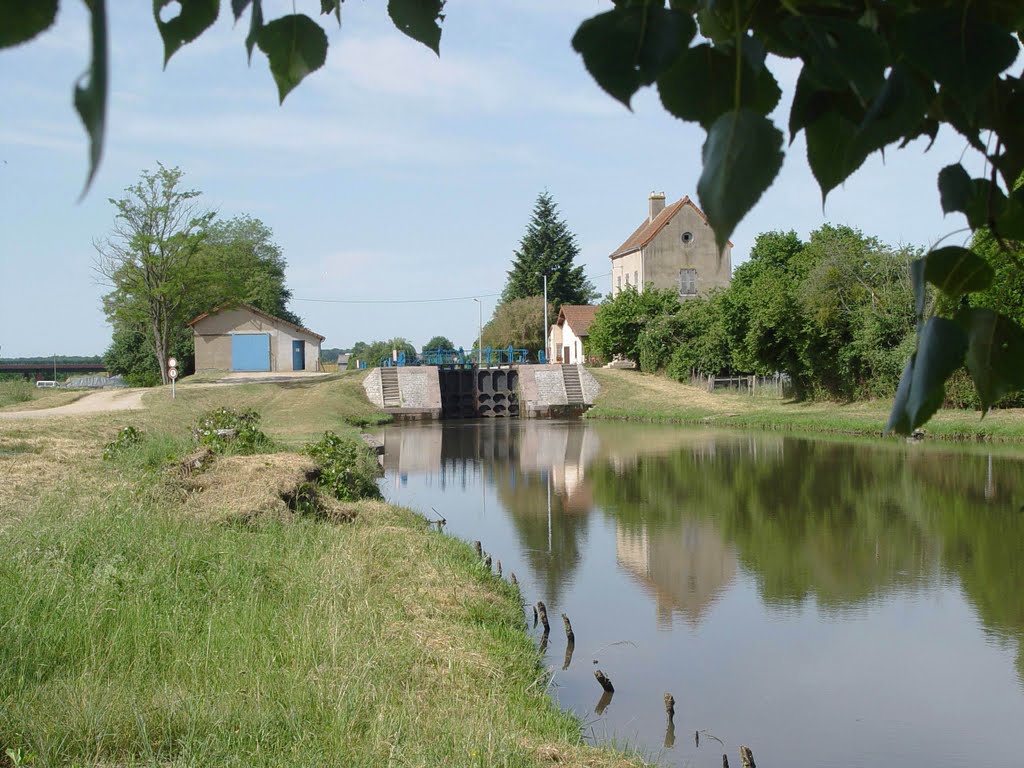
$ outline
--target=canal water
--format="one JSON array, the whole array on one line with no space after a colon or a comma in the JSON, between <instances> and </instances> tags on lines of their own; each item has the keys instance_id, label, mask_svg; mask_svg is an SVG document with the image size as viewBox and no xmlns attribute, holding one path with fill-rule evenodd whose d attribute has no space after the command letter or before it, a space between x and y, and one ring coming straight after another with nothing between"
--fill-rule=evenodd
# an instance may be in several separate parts
<instances>
[{"instance_id":1,"label":"canal water","mask_svg":"<svg viewBox=\"0 0 1024 768\"><path fill-rule=\"evenodd\" d=\"M1024 705L1024 457L926 444L846 442L629 424L500 420L387 428L378 435L385 443L383 491L389 500L447 520L447 531L482 546L520 581L530 625L533 602L544 600L553 623L544 661L551 671L549 691L559 704L579 714L592 741L638 749L664 766L721 766L723 752L737 766L739 745L748 745L761 766L1020 766ZM559 615L570 616L577 639L567 667L566 640ZM595 669L604 670L616 688L609 702L594 678ZM674 728L667 727L663 699L668 692L677 702Z\"/></svg>"}]
</instances>

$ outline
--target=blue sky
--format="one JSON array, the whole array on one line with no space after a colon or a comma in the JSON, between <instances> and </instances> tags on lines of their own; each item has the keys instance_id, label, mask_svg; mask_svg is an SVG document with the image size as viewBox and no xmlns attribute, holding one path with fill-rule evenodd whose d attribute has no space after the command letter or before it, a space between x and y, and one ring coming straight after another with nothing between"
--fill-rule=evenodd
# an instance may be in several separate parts
<instances>
[{"instance_id":1,"label":"blue sky","mask_svg":"<svg viewBox=\"0 0 1024 768\"><path fill-rule=\"evenodd\" d=\"M183 168L186 183L224 218L248 212L270 226L286 257L294 310L332 346L401 335L420 345L437 333L469 346L477 333L477 307L472 299L426 304L333 304L309 299L410 299L483 296L486 322L539 192L549 190L581 245L581 259L602 293L610 289L608 256L645 217L649 191L665 191L670 202L696 191L703 132L664 113L653 88L636 95L632 114L597 88L569 43L580 21L611 6L598 0L448 0L440 58L392 28L383 2L345 2L342 28L330 23L328 63L294 90L281 108L265 58L257 52L249 69L244 50L245 20L235 29L226 1L219 22L198 41L180 50L163 71L161 44L147 3L111 3L112 91L105 158L93 187L82 203L77 201L86 173L87 142L71 104L71 86L88 61L87 19L79 3L63 3L57 26L27 45L0 53L0 345L0 356L102 353L110 339L94 274L92 242L113 224L109 201L158 162ZM801 138L790 147L781 176L734 233L734 266L744 261L758 232L793 228L803 237L826 221L849 224L892 244L926 245L962 226L960 217L942 218L935 173L961 156L965 142L945 129L927 155L922 141L870 161L822 206ZM773 119L784 128L798 68L790 62L774 63L785 96ZM268 3L268 19L291 11L291 3ZM305 0L296 7L314 13L320 4Z\"/></svg>"}]
</instances>

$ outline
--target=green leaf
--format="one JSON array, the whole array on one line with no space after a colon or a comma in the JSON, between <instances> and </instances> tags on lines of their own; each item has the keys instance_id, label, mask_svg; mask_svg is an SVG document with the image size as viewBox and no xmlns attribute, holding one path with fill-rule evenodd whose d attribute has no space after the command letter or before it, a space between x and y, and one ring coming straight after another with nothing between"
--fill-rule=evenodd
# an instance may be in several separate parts
<instances>
[{"instance_id":1,"label":"green leaf","mask_svg":"<svg viewBox=\"0 0 1024 768\"><path fill-rule=\"evenodd\" d=\"M707 130L718 117L734 108L734 83L736 72L736 53L715 48L707 44L701 44L687 50L666 70L657 79L658 90L664 108L678 118L699 123ZM746 55L741 66L740 105L767 116L775 107L782 95L775 78L766 67L754 68Z\"/></svg>"},{"instance_id":2,"label":"green leaf","mask_svg":"<svg viewBox=\"0 0 1024 768\"><path fill-rule=\"evenodd\" d=\"M974 187L970 176L960 163L943 167L938 176L938 186L940 194L940 202L943 212L947 214L953 212L966 211L973 195Z\"/></svg>"},{"instance_id":3,"label":"green leaf","mask_svg":"<svg viewBox=\"0 0 1024 768\"><path fill-rule=\"evenodd\" d=\"M890 31L894 44L912 64L947 90L962 107L967 116L973 115L988 90L992 88L998 75L1010 66L1018 55L1019 44L1012 34L994 23L977 18L967 10L925 10L901 15Z\"/></svg>"},{"instance_id":4,"label":"green leaf","mask_svg":"<svg viewBox=\"0 0 1024 768\"><path fill-rule=\"evenodd\" d=\"M257 43L260 32L264 26L264 19L262 11L262 0L252 0L252 9L250 21L250 29L245 41L249 63L251 66L251 59L253 50Z\"/></svg>"},{"instance_id":5,"label":"green leaf","mask_svg":"<svg viewBox=\"0 0 1024 768\"><path fill-rule=\"evenodd\" d=\"M441 23L444 19L443 8L446 0L388 0L388 12L395 26L406 35L422 43L438 54L442 30Z\"/></svg>"},{"instance_id":6,"label":"green leaf","mask_svg":"<svg viewBox=\"0 0 1024 768\"><path fill-rule=\"evenodd\" d=\"M739 222L772 183L782 165L782 134L767 118L748 109L741 109L721 115L710 128L702 151L703 171L697 186L699 198L715 234L718 247L722 250Z\"/></svg>"},{"instance_id":7,"label":"green leaf","mask_svg":"<svg viewBox=\"0 0 1024 768\"><path fill-rule=\"evenodd\" d=\"M49 28L55 20L58 7L58 0L0 0L0 19L4 20L0 28L0 49L27 42Z\"/></svg>"},{"instance_id":8,"label":"green leaf","mask_svg":"<svg viewBox=\"0 0 1024 768\"><path fill-rule=\"evenodd\" d=\"M242 14L252 1L253 0L231 0L233 14L236 21L240 18Z\"/></svg>"},{"instance_id":9,"label":"green leaf","mask_svg":"<svg viewBox=\"0 0 1024 768\"><path fill-rule=\"evenodd\" d=\"M823 205L828 194L862 165L869 153L858 141L858 126L837 111L833 110L826 113L820 118L806 127L808 163L821 189Z\"/></svg>"},{"instance_id":10,"label":"green leaf","mask_svg":"<svg viewBox=\"0 0 1024 768\"><path fill-rule=\"evenodd\" d=\"M271 70L278 87L280 103L309 74L322 66L326 59L328 44L326 33L318 24L304 14L292 14L270 21L257 32L257 45L268 56Z\"/></svg>"},{"instance_id":11,"label":"green leaf","mask_svg":"<svg viewBox=\"0 0 1024 768\"><path fill-rule=\"evenodd\" d=\"M1004 395L1024 388L1024 329L1007 317L988 309L975 308L963 310L957 314L956 319L966 331L969 340L966 361L980 399L983 413Z\"/></svg>"},{"instance_id":12,"label":"green leaf","mask_svg":"<svg viewBox=\"0 0 1024 768\"><path fill-rule=\"evenodd\" d=\"M73 99L75 107L90 138L89 171L82 196L87 192L99 167L104 143L106 108L108 88L108 63L107 30L105 0L84 0L90 13L90 27L92 42L92 56L89 70L80 77L74 88Z\"/></svg>"},{"instance_id":13,"label":"green leaf","mask_svg":"<svg viewBox=\"0 0 1024 768\"><path fill-rule=\"evenodd\" d=\"M855 22L833 17L818 17L807 15L793 15L782 22L781 29L805 61L805 69L813 84L823 89L838 91L850 89L865 106L874 98L883 85L886 60L886 50L882 39L870 30Z\"/></svg>"},{"instance_id":14,"label":"green leaf","mask_svg":"<svg viewBox=\"0 0 1024 768\"><path fill-rule=\"evenodd\" d=\"M991 286L994 278L994 270L984 259L967 249L955 246L949 246L932 251L925 256L925 278L946 295L955 299L966 293L982 291Z\"/></svg>"},{"instance_id":15,"label":"green leaf","mask_svg":"<svg viewBox=\"0 0 1024 768\"><path fill-rule=\"evenodd\" d=\"M958 323L944 318L932 317L926 322L918 333L917 348L906 365L898 386L887 429L906 436L925 423L941 406L945 398L945 382L963 363L968 344L966 332Z\"/></svg>"},{"instance_id":16,"label":"green leaf","mask_svg":"<svg viewBox=\"0 0 1024 768\"><path fill-rule=\"evenodd\" d=\"M628 107L634 93L642 86L651 84L679 58L695 35L696 27L691 15L650 4L617 8L586 20L579 27L572 40L573 47L582 57L589 73L605 91Z\"/></svg>"},{"instance_id":17,"label":"green leaf","mask_svg":"<svg viewBox=\"0 0 1024 768\"><path fill-rule=\"evenodd\" d=\"M219 0L153 0L154 16L159 31L163 39L165 51L164 63L165 67L173 54L184 45L196 39L217 20L219 9ZM165 22L160 19L161 10L170 5L180 5L179 14Z\"/></svg>"},{"instance_id":18,"label":"green leaf","mask_svg":"<svg viewBox=\"0 0 1024 768\"><path fill-rule=\"evenodd\" d=\"M321 0L321 14L326 15L333 12L339 25L341 24L341 5L344 0Z\"/></svg>"},{"instance_id":19,"label":"green leaf","mask_svg":"<svg viewBox=\"0 0 1024 768\"><path fill-rule=\"evenodd\" d=\"M870 153L902 139L913 138L920 134L930 100L934 95L934 88L929 84L923 87L904 64L898 64L893 67L881 89L871 103L858 129L858 142L863 150Z\"/></svg>"},{"instance_id":20,"label":"green leaf","mask_svg":"<svg viewBox=\"0 0 1024 768\"><path fill-rule=\"evenodd\" d=\"M926 261L923 257L911 262L910 269L912 286L915 302L915 317L917 321L919 333L923 319L926 306L926 280L925 276L926 266Z\"/></svg>"}]
</instances>

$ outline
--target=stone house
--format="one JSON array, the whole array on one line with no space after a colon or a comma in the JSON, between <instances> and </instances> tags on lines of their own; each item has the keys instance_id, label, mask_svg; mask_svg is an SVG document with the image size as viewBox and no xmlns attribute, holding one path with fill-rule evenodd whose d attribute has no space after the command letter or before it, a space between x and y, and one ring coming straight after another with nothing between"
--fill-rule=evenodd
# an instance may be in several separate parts
<instances>
[{"instance_id":1,"label":"stone house","mask_svg":"<svg viewBox=\"0 0 1024 768\"><path fill-rule=\"evenodd\" d=\"M551 363L581 364L586 362L585 345L589 330L599 307L595 305L571 305L563 304L560 309L557 321L549 330L547 358Z\"/></svg>"},{"instance_id":2,"label":"stone house","mask_svg":"<svg viewBox=\"0 0 1024 768\"><path fill-rule=\"evenodd\" d=\"M641 292L647 287L676 290L681 299L707 294L712 288L727 287L731 279L731 242L719 253L713 232L704 213L688 196L666 207L664 193L650 193L648 216L610 257L612 266L611 275L613 296L631 285Z\"/></svg>"},{"instance_id":3,"label":"stone house","mask_svg":"<svg viewBox=\"0 0 1024 768\"><path fill-rule=\"evenodd\" d=\"M218 307L196 317L188 323L194 333L196 371L211 370L252 371L319 371L321 344L325 337L290 322L263 312L247 304L241 303Z\"/></svg>"}]
</instances>

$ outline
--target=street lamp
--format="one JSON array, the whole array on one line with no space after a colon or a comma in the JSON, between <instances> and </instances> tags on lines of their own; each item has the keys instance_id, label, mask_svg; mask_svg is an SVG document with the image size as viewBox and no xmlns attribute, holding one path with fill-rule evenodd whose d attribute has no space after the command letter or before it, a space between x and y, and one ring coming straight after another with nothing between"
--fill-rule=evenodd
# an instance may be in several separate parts
<instances>
[{"instance_id":1,"label":"street lamp","mask_svg":"<svg viewBox=\"0 0 1024 768\"><path fill-rule=\"evenodd\" d=\"M478 297L473 299L478 305L478 367L482 367L482 301Z\"/></svg>"},{"instance_id":2,"label":"street lamp","mask_svg":"<svg viewBox=\"0 0 1024 768\"><path fill-rule=\"evenodd\" d=\"M549 327L548 310L547 287L547 275L545 271L543 274L543 298L544 320L544 329L543 333L545 354L545 360L546 362L549 354L548 343Z\"/></svg>"}]
</instances>

